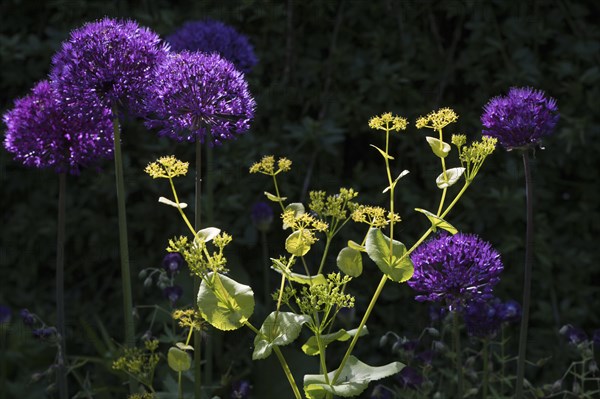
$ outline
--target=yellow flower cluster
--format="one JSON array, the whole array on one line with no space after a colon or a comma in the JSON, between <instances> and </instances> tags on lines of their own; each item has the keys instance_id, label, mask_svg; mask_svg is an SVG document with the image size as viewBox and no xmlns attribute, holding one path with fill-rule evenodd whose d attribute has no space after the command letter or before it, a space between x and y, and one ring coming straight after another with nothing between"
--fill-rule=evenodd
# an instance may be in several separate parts
<instances>
[{"instance_id":1,"label":"yellow flower cluster","mask_svg":"<svg viewBox=\"0 0 600 399\"><path fill-rule=\"evenodd\" d=\"M387 225L392 221L395 223L402 221L398 214L389 212L385 209L381 207L361 205L356 208L352 214L352 219L358 223L365 223L372 227L377 228L385 227Z\"/></svg>"},{"instance_id":2,"label":"yellow flower cluster","mask_svg":"<svg viewBox=\"0 0 600 399\"><path fill-rule=\"evenodd\" d=\"M452 143L458 148L460 161L465 170L465 177L468 181L473 180L487 157L494 152L498 140L489 136L483 136L481 141L474 141L470 146L466 146L466 137L463 135L452 135Z\"/></svg>"},{"instance_id":3,"label":"yellow flower cluster","mask_svg":"<svg viewBox=\"0 0 600 399\"><path fill-rule=\"evenodd\" d=\"M173 156L165 156L160 158L156 161L151 163L145 168L145 172L155 179L158 178L167 178L169 179L178 176L183 176L187 174L188 170L189 163L183 162L179 160Z\"/></svg>"},{"instance_id":4,"label":"yellow flower cluster","mask_svg":"<svg viewBox=\"0 0 600 399\"><path fill-rule=\"evenodd\" d=\"M452 109L448 108L442 108L438 110L430 113L424 117L419 117L416 121L416 127L419 129L426 127L431 128L437 131L441 130L446 126L458 120L458 116Z\"/></svg>"},{"instance_id":5,"label":"yellow flower cluster","mask_svg":"<svg viewBox=\"0 0 600 399\"><path fill-rule=\"evenodd\" d=\"M292 161L284 157L279 158L279 160L275 161L275 157L271 155L263 157L260 162L255 162L250 168L250 173L260 173L272 176L276 175L281 172L286 172L291 170ZM277 164L277 170L274 168Z\"/></svg>"},{"instance_id":6,"label":"yellow flower cluster","mask_svg":"<svg viewBox=\"0 0 600 399\"><path fill-rule=\"evenodd\" d=\"M351 188L340 188L339 193L338 194L326 196L325 191L312 191L309 193L310 199L309 208L320 216L323 217L332 217L333 219L344 220L347 218L347 210L353 211L356 208L357 204L350 201L359 194Z\"/></svg>"},{"instance_id":7,"label":"yellow flower cluster","mask_svg":"<svg viewBox=\"0 0 600 399\"><path fill-rule=\"evenodd\" d=\"M379 116L375 116L370 119L368 124L370 128L378 130L390 131L394 130L396 131L405 130L408 124L407 119L398 116L394 116L389 112L383 114Z\"/></svg>"},{"instance_id":8,"label":"yellow flower cluster","mask_svg":"<svg viewBox=\"0 0 600 399\"><path fill-rule=\"evenodd\" d=\"M112 368L134 376L145 384L150 383L155 369L159 361L159 354L154 352L158 349L159 341L157 340L147 340L145 343L145 349L137 348L125 348L123 356L120 357L113 362Z\"/></svg>"},{"instance_id":9,"label":"yellow flower cluster","mask_svg":"<svg viewBox=\"0 0 600 399\"><path fill-rule=\"evenodd\" d=\"M180 327L188 327L197 331L199 331L205 328L205 323L201 316L199 311L192 309L176 309L172 314L172 319L177 320Z\"/></svg>"},{"instance_id":10,"label":"yellow flower cluster","mask_svg":"<svg viewBox=\"0 0 600 399\"><path fill-rule=\"evenodd\" d=\"M313 230L322 232L328 230L328 224L316 218L309 213L305 213L297 214L293 209L289 209L284 211L282 215L283 224L292 228L293 231L304 230Z\"/></svg>"}]
</instances>

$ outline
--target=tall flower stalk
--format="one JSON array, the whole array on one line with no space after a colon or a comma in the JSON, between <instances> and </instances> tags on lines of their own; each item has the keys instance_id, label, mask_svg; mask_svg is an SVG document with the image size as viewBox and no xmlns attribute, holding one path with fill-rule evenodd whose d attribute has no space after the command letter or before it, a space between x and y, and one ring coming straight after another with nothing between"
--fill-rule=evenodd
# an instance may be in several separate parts
<instances>
[{"instance_id":1,"label":"tall flower stalk","mask_svg":"<svg viewBox=\"0 0 600 399\"><path fill-rule=\"evenodd\" d=\"M66 174L78 174L82 167L91 166L112 155L112 138L110 134L110 121L107 114L100 108L81 106L79 114L71 115L68 109L59 103L57 93L49 81L41 81L35 85L30 94L15 101L14 108L8 111L3 118L7 128L4 144L7 150L14 154L15 159L27 166L53 169L58 175L57 228L56 257L56 281L55 285L57 346L58 350L56 364L56 382L60 399L68 398L67 369L64 286L66 211Z\"/></svg>"},{"instance_id":2,"label":"tall flower stalk","mask_svg":"<svg viewBox=\"0 0 600 399\"><path fill-rule=\"evenodd\" d=\"M519 150L522 154L525 176L526 206L526 234L524 272L522 314L519 341L519 352L517 362L517 376L515 394L517 398L523 397L526 351L531 295L531 287L533 263L534 225L534 203L533 184L530 163L530 151L541 144L541 140L552 133L559 119L558 108L554 99L546 97L544 92L528 88L513 88L509 90L507 95L493 98L485 105L481 120L484 127L483 134L488 136L495 137L508 151Z\"/></svg>"},{"instance_id":3,"label":"tall flower stalk","mask_svg":"<svg viewBox=\"0 0 600 399\"><path fill-rule=\"evenodd\" d=\"M156 67L167 55L168 47L164 45L158 35L132 21L123 21L107 18L94 22L88 23L72 32L52 61L51 77L59 95L59 100L75 115L80 109L82 101L87 105L109 110L113 125L113 136L115 160L115 179L116 183L123 303L125 345L133 348L135 341L135 335L126 215L126 196L124 183L120 123L121 116L125 113L135 116L144 114L143 101L148 91L148 82L154 82ZM135 391L134 381L130 378L130 391Z\"/></svg>"}]
</instances>

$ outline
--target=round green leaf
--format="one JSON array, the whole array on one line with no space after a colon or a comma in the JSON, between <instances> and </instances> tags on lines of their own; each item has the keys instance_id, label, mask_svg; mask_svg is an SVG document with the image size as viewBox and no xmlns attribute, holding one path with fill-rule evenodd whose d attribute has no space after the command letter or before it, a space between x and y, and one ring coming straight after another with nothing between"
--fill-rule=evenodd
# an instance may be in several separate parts
<instances>
[{"instance_id":1,"label":"round green leaf","mask_svg":"<svg viewBox=\"0 0 600 399\"><path fill-rule=\"evenodd\" d=\"M351 277L357 277L361 275L363 267L362 264L362 257L360 251L350 247L344 247L339 253L337 257L337 265L340 270L347 275Z\"/></svg>"},{"instance_id":2,"label":"round green leaf","mask_svg":"<svg viewBox=\"0 0 600 399\"><path fill-rule=\"evenodd\" d=\"M436 182L438 188L443 189L451 186L455 184L460 178L466 169L463 167L458 167L456 168L447 169L445 174L442 173L437 177Z\"/></svg>"},{"instance_id":3,"label":"round green leaf","mask_svg":"<svg viewBox=\"0 0 600 399\"><path fill-rule=\"evenodd\" d=\"M176 347L171 347L168 352L167 358L169 367L176 372L182 372L190 369L191 365L191 358L188 353Z\"/></svg>"},{"instance_id":4,"label":"round green leaf","mask_svg":"<svg viewBox=\"0 0 600 399\"><path fill-rule=\"evenodd\" d=\"M404 244L395 240L392 241L377 228L372 228L368 231L365 245L368 256L375 262L379 269L393 281L398 282L404 282L411 278L414 272L414 267L412 262L408 256L403 257L406 251ZM390 254L390 240L391 242L392 251Z\"/></svg>"},{"instance_id":5,"label":"round green leaf","mask_svg":"<svg viewBox=\"0 0 600 399\"><path fill-rule=\"evenodd\" d=\"M451 145L437 138L427 136L426 139L435 155L441 158L445 158L449 153L451 149Z\"/></svg>"},{"instance_id":6,"label":"round green leaf","mask_svg":"<svg viewBox=\"0 0 600 399\"><path fill-rule=\"evenodd\" d=\"M291 254L297 256L303 256L309 251L311 247L310 238L310 232L306 230L299 230L294 232L286 239L285 246L286 250Z\"/></svg>"},{"instance_id":7,"label":"round green leaf","mask_svg":"<svg viewBox=\"0 0 600 399\"><path fill-rule=\"evenodd\" d=\"M283 346L288 344L297 339L301 331L302 325L310 320L310 317L306 315L299 315L289 312L272 312L265 320L260 329L260 333L255 338L254 343L253 360L264 359L271 354L273 345Z\"/></svg>"},{"instance_id":8,"label":"round green leaf","mask_svg":"<svg viewBox=\"0 0 600 399\"><path fill-rule=\"evenodd\" d=\"M255 303L251 287L241 284L230 278L224 275L216 273L209 273L205 281L204 278L199 289L197 301L199 310L203 318L207 320L214 327L221 330L233 330L242 327L253 313Z\"/></svg>"}]
</instances>

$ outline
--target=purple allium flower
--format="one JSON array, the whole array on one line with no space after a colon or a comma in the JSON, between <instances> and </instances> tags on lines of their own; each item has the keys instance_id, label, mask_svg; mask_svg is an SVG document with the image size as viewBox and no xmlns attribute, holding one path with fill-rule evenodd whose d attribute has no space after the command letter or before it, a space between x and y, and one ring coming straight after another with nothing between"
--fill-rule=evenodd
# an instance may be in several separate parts
<instances>
[{"instance_id":1,"label":"purple allium flower","mask_svg":"<svg viewBox=\"0 0 600 399\"><path fill-rule=\"evenodd\" d=\"M569 343L576 345L589 339L588 338L587 334L581 329L573 326L569 324L562 326L559 333L565 336Z\"/></svg>"},{"instance_id":2,"label":"purple allium flower","mask_svg":"<svg viewBox=\"0 0 600 399\"><path fill-rule=\"evenodd\" d=\"M499 318L498 309L499 301L482 302L476 301L467 304L463 310L463 313L466 329L469 335L482 338L495 336L501 325L501 319Z\"/></svg>"},{"instance_id":3,"label":"purple allium flower","mask_svg":"<svg viewBox=\"0 0 600 399\"><path fill-rule=\"evenodd\" d=\"M0 324L9 323L11 319L12 313L11 308L5 305L1 304L0 305Z\"/></svg>"},{"instance_id":4,"label":"purple allium flower","mask_svg":"<svg viewBox=\"0 0 600 399\"><path fill-rule=\"evenodd\" d=\"M459 233L452 235L443 233L439 236L420 245L412 254L411 259L414 265L414 274L408 282L409 286L420 294L414 298L418 301L445 301L450 310L455 310L471 300L486 300L490 298L493 288L499 281L499 276L503 269L499 253L492 248L490 244L473 235Z\"/></svg>"},{"instance_id":5,"label":"purple allium flower","mask_svg":"<svg viewBox=\"0 0 600 399\"><path fill-rule=\"evenodd\" d=\"M501 321L507 323L513 323L518 322L521 318L521 307L519 303L513 300L509 300L499 304L497 308L498 315Z\"/></svg>"},{"instance_id":6,"label":"purple allium flower","mask_svg":"<svg viewBox=\"0 0 600 399\"><path fill-rule=\"evenodd\" d=\"M246 399L250 397L251 386L249 382L245 380L241 380L233 383L232 391L231 396L232 399Z\"/></svg>"},{"instance_id":7,"label":"purple allium flower","mask_svg":"<svg viewBox=\"0 0 600 399\"><path fill-rule=\"evenodd\" d=\"M87 23L81 27L72 31L68 40L62 43L62 47L55 55L52 60L51 78L65 103L76 113L82 98L88 103L110 109L115 105L134 114L140 114L142 101L147 94L148 85L156 78L156 66L164 60L168 52L168 45L164 44L157 34L131 20L119 20L106 18L93 22Z\"/></svg>"},{"instance_id":8,"label":"purple allium flower","mask_svg":"<svg viewBox=\"0 0 600 399\"><path fill-rule=\"evenodd\" d=\"M221 22L207 19L202 21L191 21L184 23L182 27L165 39L170 44L173 51L197 51L207 53L217 52L224 58L232 62L237 68L243 72L248 73L257 62L253 48L246 36L237 32L234 28Z\"/></svg>"},{"instance_id":9,"label":"purple allium flower","mask_svg":"<svg viewBox=\"0 0 600 399\"><path fill-rule=\"evenodd\" d=\"M248 85L242 73L235 69L232 63L217 54L183 52L170 55L159 69L160 79L156 81L152 89L153 95L148 98L147 106L148 116L147 127L158 128L160 136L167 136L179 141L185 140L192 142L199 139L203 142L208 135L209 142L218 144L248 130L254 114L255 102L248 90Z\"/></svg>"},{"instance_id":10,"label":"purple allium flower","mask_svg":"<svg viewBox=\"0 0 600 399\"><path fill-rule=\"evenodd\" d=\"M177 273L185 263L185 261L181 254L175 252L171 252L166 255L163 259L162 263L162 267L171 275L173 275Z\"/></svg>"},{"instance_id":11,"label":"purple allium flower","mask_svg":"<svg viewBox=\"0 0 600 399\"><path fill-rule=\"evenodd\" d=\"M24 325L31 327L34 325L35 321L35 316L27 309L25 308L20 310L19 314L22 320Z\"/></svg>"},{"instance_id":12,"label":"purple allium flower","mask_svg":"<svg viewBox=\"0 0 600 399\"><path fill-rule=\"evenodd\" d=\"M405 366L399 373L396 378L399 383L403 388L416 389L422 385L423 381L423 376L416 370L409 366Z\"/></svg>"},{"instance_id":13,"label":"purple allium flower","mask_svg":"<svg viewBox=\"0 0 600 399\"><path fill-rule=\"evenodd\" d=\"M28 95L15 101L14 108L4 114L3 119L7 127L4 143L7 150L14 154L15 159L30 167L51 168L59 173L66 172L77 174L81 167L90 166L102 159L112 157L112 127L109 114L102 108L81 106L78 113L72 114L63 105L59 104L57 93L48 81L39 81Z\"/></svg>"},{"instance_id":14,"label":"purple allium flower","mask_svg":"<svg viewBox=\"0 0 600 399\"><path fill-rule=\"evenodd\" d=\"M497 138L500 144L508 150L519 148L539 145L542 138L551 134L559 118L556 102L553 98L548 98L543 91L530 88L518 88L512 87L505 97L500 96L493 98L485 105L481 120L484 127L482 134Z\"/></svg>"},{"instance_id":15,"label":"purple allium flower","mask_svg":"<svg viewBox=\"0 0 600 399\"><path fill-rule=\"evenodd\" d=\"M265 202L261 201L256 203L252 206L251 218L254 224L259 231L267 231L272 223L274 214L272 208Z\"/></svg>"},{"instance_id":16,"label":"purple allium flower","mask_svg":"<svg viewBox=\"0 0 600 399\"><path fill-rule=\"evenodd\" d=\"M174 286L169 286L164 288L163 293L166 299L167 298L170 302L173 307L179 298L180 299L183 293L183 288L177 285L172 285Z\"/></svg>"}]
</instances>

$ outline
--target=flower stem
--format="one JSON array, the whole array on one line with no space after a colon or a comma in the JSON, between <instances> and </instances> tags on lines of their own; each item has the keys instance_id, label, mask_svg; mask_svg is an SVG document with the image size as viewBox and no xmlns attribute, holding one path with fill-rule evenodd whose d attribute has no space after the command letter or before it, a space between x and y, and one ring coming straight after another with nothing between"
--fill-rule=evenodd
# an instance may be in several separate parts
<instances>
[{"instance_id":1,"label":"flower stem","mask_svg":"<svg viewBox=\"0 0 600 399\"><path fill-rule=\"evenodd\" d=\"M134 335L133 305L132 300L131 278L129 258L125 198L124 177L120 133L120 127L117 107L113 106L114 159L115 161L115 168L118 214L119 239L120 249L120 256L122 280L123 301L125 336L125 345L130 348L134 347L135 342ZM136 384L134 379L130 378L130 392L134 393L136 389Z\"/></svg>"},{"instance_id":2,"label":"flower stem","mask_svg":"<svg viewBox=\"0 0 600 399\"><path fill-rule=\"evenodd\" d=\"M66 195L66 173L59 173L58 211L57 222L57 241L56 264L56 304L58 343L57 366L57 371L56 375L59 398L64 399L68 398L68 388L66 374L66 344L65 321L64 290L64 274L65 252L65 233L66 215L65 211Z\"/></svg>"},{"instance_id":3,"label":"flower stem","mask_svg":"<svg viewBox=\"0 0 600 399\"><path fill-rule=\"evenodd\" d=\"M201 227L201 193L202 171L201 160L202 162L201 142L198 137L196 140L196 157L195 161L196 165L195 184L195 210L194 225L196 233ZM202 363L201 351L202 339L202 335L201 331L196 331L194 335L194 395L195 399L201 399L202 385L202 371L201 367ZM193 276L194 286L193 296L194 308L197 309L197 304L195 298L200 288L201 278L195 275Z\"/></svg>"},{"instance_id":4,"label":"flower stem","mask_svg":"<svg viewBox=\"0 0 600 399\"><path fill-rule=\"evenodd\" d=\"M489 365L489 354L490 340L487 336L483 341L483 385L482 389L483 393L482 395L482 399L486 399L488 394L489 386L489 372L490 374Z\"/></svg>"},{"instance_id":5,"label":"flower stem","mask_svg":"<svg viewBox=\"0 0 600 399\"><path fill-rule=\"evenodd\" d=\"M533 236L534 232L533 209L533 195L532 178L529 157L529 150L523 151L523 160L525 176L526 196L526 233L525 256L524 282L523 293L522 315L519 342L519 348L517 364L516 398L523 398L523 391L526 354L527 336L530 306L533 254Z\"/></svg>"},{"instance_id":6,"label":"flower stem","mask_svg":"<svg viewBox=\"0 0 600 399\"><path fill-rule=\"evenodd\" d=\"M460 338L458 311L453 310L453 336L456 365L457 379L457 398L459 399L463 398L463 394L464 390L462 360Z\"/></svg>"}]
</instances>

